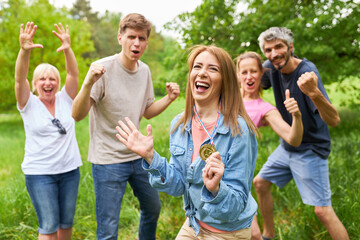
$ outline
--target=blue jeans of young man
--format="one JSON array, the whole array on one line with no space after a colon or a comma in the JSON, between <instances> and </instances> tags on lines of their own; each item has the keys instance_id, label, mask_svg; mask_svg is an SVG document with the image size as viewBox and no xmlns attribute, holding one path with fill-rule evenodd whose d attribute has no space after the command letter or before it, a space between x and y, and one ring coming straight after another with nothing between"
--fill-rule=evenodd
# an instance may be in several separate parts
<instances>
[{"instance_id":1,"label":"blue jeans of young man","mask_svg":"<svg viewBox=\"0 0 360 240\"><path fill-rule=\"evenodd\" d=\"M142 240L155 239L156 234L157 222L160 212L161 205L158 192L149 185L148 174L142 167L142 159L136 160L124 163L103 165L95 164L92 165L96 202L97 236L97 240L109 240L107 239L117 240L119 219L122 199L126 189L127 181L133 189L134 194L138 199L140 203L140 208L139 239Z\"/></svg>"}]
</instances>

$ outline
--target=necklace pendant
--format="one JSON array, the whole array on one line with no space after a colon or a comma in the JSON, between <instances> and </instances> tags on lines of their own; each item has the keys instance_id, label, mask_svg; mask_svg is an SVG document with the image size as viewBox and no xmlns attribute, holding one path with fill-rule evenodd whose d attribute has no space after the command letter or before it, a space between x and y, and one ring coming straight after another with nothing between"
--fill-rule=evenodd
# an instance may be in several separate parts
<instances>
[{"instance_id":1,"label":"necklace pendant","mask_svg":"<svg viewBox=\"0 0 360 240\"><path fill-rule=\"evenodd\" d=\"M207 144L203 145L200 149L200 156L203 161L207 161L206 160L212 153L216 152L216 149L214 145L212 144Z\"/></svg>"}]
</instances>

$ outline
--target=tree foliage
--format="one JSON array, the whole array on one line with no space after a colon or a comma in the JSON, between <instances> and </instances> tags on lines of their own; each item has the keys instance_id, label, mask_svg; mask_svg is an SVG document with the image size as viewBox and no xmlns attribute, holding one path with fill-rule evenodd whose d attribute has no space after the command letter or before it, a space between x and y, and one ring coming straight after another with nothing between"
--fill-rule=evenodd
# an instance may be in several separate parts
<instances>
[{"instance_id":1,"label":"tree foliage","mask_svg":"<svg viewBox=\"0 0 360 240\"><path fill-rule=\"evenodd\" d=\"M174 63L173 61L174 70L172 74L174 78L179 80L178 83L183 93L186 87L188 67L186 63L189 48L198 44L203 44L205 45L214 44L225 49L230 53L235 53L232 50L237 43L237 38L233 32L233 30L235 19L234 14L235 16L236 7L239 1L209 0L203 0L203 3L192 12L187 12L179 15L172 23L168 23L166 28L174 30L180 34L183 47L187 50L180 49L176 52L176 56L173 57Z\"/></svg>"},{"instance_id":2,"label":"tree foliage","mask_svg":"<svg viewBox=\"0 0 360 240\"><path fill-rule=\"evenodd\" d=\"M247 31L242 26L248 25L252 22L256 23L257 27L253 26L258 31L257 35L247 39L247 41L252 41L257 38L258 34L263 31L272 26L285 26L292 30L294 34L294 38L295 54L302 58L305 57L316 64L324 81L328 83L338 81L340 77L360 74L360 69L357 65L360 59L360 26L358 25L360 21L360 13L359 2L342 0L324 1L319 0L317 1L288 1L284 0L278 1L270 1L266 2L258 0L254 0L249 6L249 13L246 12L241 15L242 25L238 25L240 31Z\"/></svg>"},{"instance_id":3,"label":"tree foliage","mask_svg":"<svg viewBox=\"0 0 360 240\"><path fill-rule=\"evenodd\" d=\"M99 16L98 12L94 12L90 5L90 0L76 0L73 6L70 10L73 19L80 21L89 23L91 32L91 39L94 43L95 51L84 52L83 58L96 59L112 55L119 51L120 48L117 39L117 32L119 21L122 15L121 13L116 13L107 11L103 16Z\"/></svg>"},{"instance_id":4,"label":"tree foliage","mask_svg":"<svg viewBox=\"0 0 360 240\"><path fill-rule=\"evenodd\" d=\"M32 80L32 73L34 69L39 63L47 62L57 67L59 69L63 82L65 79L65 63L63 54L55 51L60 45L59 40L53 35L52 30L55 30L54 24L60 22L64 25L69 25L72 43L72 48L78 61L79 71L79 81L81 85L86 74L90 63L100 58L112 55L121 51L121 47L118 42L117 38L119 22L123 14L107 11L102 16L92 10L88 0L77 0L71 9L64 8L58 9L51 5L48 0L8 0L0 2L0 38L2 45L0 49L0 67L2 71L2 81L0 81L0 96L5 96L0 103L1 111L16 110L16 101L14 91L14 74L16 58L19 51L19 45L18 41L20 25L32 20L38 27L34 39L34 43L39 43L43 45L44 49L34 49L31 54L28 80ZM171 75L173 68L172 61L174 49L177 49L179 45L175 40L162 36L153 28L149 41L149 46L142 58L150 67L153 79L155 92L158 96L166 94L165 86L165 82L170 81L174 81Z\"/></svg>"},{"instance_id":5,"label":"tree foliage","mask_svg":"<svg viewBox=\"0 0 360 240\"><path fill-rule=\"evenodd\" d=\"M181 34L185 47L189 47L198 44L214 44L225 49L234 57L246 51L252 51L261 52L258 45L257 38L261 32L272 26L285 26L293 31L295 38L294 42L295 54L301 58L305 57L316 64L325 83L336 81L343 77L360 74L359 62L360 54L360 14L359 1L353 0L334 0L330 1L320 0L295 0L291 1L287 0L205 0L192 12L179 15L176 20L168 26ZM239 9L239 6L247 6L246 9Z\"/></svg>"},{"instance_id":6,"label":"tree foliage","mask_svg":"<svg viewBox=\"0 0 360 240\"><path fill-rule=\"evenodd\" d=\"M204 0L194 11L181 14L166 26L180 34L179 39L162 36L153 29L149 41L149 46L142 58L150 67L152 74L155 92L158 96L165 94L165 82L174 81L180 85L181 91L185 92L188 68L186 63L187 51L183 50L198 44L214 44L227 50L233 58L246 51L253 51L260 52L257 39L261 32L272 26L284 26L289 28L293 31L295 38L295 54L299 57L305 57L316 64L325 83L339 81L349 76L359 76L360 72L359 64L360 52L360 9L358 0L334 0L330 1L320 0ZM120 52L121 48L117 42L118 26L122 13L108 11L101 15L91 9L90 0L77 0L69 11L67 8L57 9L46 0L6 0L0 2L0 38L2 45L0 49L0 65L3 75L3 79L0 83L0 95L9 97L0 101L0 110L15 109L14 82L14 71L15 61L19 50L18 37L20 24L29 21L33 21L39 26L34 41L44 45L44 49L36 49L32 51L29 80L32 76L32 71L36 65L42 62L48 62L58 67L64 80L65 76L63 54L55 52L60 43L52 34L53 24L60 22L69 25L72 39L72 46L78 61L81 84L88 69L88 64L94 60Z\"/></svg>"},{"instance_id":7,"label":"tree foliage","mask_svg":"<svg viewBox=\"0 0 360 240\"><path fill-rule=\"evenodd\" d=\"M177 49L180 49L178 42L173 39L159 34L153 29L150 35L148 47L141 60L148 64L150 68L152 74L153 84L155 95L160 96L167 95L165 86L166 82L178 82L178 78L174 70L174 62L176 65L176 59L173 58L177 56L175 53Z\"/></svg>"},{"instance_id":8,"label":"tree foliage","mask_svg":"<svg viewBox=\"0 0 360 240\"><path fill-rule=\"evenodd\" d=\"M0 108L2 111L16 109L16 101L14 91L14 75L16 58L20 48L19 41L20 24L25 24L29 21L33 21L38 27L33 42L42 44L45 48L32 50L30 58L30 64L28 78L31 81L33 71L39 63L46 62L56 66L59 70L63 85L66 75L64 54L55 50L62 44L51 31L55 30L54 24L60 22L64 25L69 25L70 32L72 43L72 47L78 62L80 73L84 73L87 61L80 57L84 52L94 50L93 45L90 39L89 25L83 22L76 22L69 18L69 12L65 9L56 9L46 0L24 1L26 0L10 0L1 2L0 11L0 39L2 46L0 49L0 64L2 75L2 79L0 82L0 95L3 99L0 103Z\"/></svg>"}]
</instances>

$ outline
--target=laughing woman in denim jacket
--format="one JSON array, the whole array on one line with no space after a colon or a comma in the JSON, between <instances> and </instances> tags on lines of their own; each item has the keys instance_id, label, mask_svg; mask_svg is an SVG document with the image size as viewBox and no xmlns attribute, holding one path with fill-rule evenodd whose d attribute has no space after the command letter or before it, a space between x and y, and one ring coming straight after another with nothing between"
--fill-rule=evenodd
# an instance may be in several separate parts
<instances>
[{"instance_id":1,"label":"laughing woman in denim jacket","mask_svg":"<svg viewBox=\"0 0 360 240\"><path fill-rule=\"evenodd\" d=\"M195 46L190 53L188 59L189 72L187 86L185 111L173 119L171 126L170 146L171 158L168 164L166 158L160 156L153 148L152 126L147 125L147 136L142 135L130 120L126 118L126 124L120 121L117 127L119 140L131 150L144 158L143 168L150 173L150 182L154 188L174 196L183 196L184 206L186 213L186 220L179 232L176 239L251 239L250 227L257 205L250 192L257 154L256 128L245 111L240 94L234 63L228 53L223 49L213 46Z\"/></svg>"}]
</instances>

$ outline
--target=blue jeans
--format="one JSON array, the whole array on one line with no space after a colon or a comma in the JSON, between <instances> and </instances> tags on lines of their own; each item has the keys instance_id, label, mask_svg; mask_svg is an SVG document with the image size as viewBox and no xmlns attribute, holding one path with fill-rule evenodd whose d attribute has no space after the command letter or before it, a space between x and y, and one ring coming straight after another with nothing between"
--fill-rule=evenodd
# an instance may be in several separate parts
<instances>
[{"instance_id":1,"label":"blue jeans","mask_svg":"<svg viewBox=\"0 0 360 240\"><path fill-rule=\"evenodd\" d=\"M25 175L26 186L38 218L39 224L38 232L41 234L51 234L56 232L60 229L67 229L73 226L80 176L80 172L78 168L76 169L65 173L50 175Z\"/></svg>"},{"instance_id":2,"label":"blue jeans","mask_svg":"<svg viewBox=\"0 0 360 240\"><path fill-rule=\"evenodd\" d=\"M133 190L134 194L138 199L140 203L140 209L139 238L140 240L151 239L155 239L156 234L157 222L160 212L161 205L158 192L149 185L148 174L142 167L142 159L132 161L123 163L103 165L95 164L92 165L96 202L97 237L100 240L111 239L116 240L118 235L118 225L122 199L126 189L127 180L128 181Z\"/></svg>"}]
</instances>

